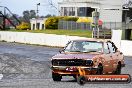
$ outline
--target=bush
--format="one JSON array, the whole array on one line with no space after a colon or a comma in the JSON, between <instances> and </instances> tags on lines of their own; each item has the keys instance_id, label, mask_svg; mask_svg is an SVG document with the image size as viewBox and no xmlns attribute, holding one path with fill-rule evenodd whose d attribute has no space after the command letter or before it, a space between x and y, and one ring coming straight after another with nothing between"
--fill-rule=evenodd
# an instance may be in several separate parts
<instances>
[{"instance_id":1,"label":"bush","mask_svg":"<svg viewBox=\"0 0 132 88\"><path fill-rule=\"evenodd\" d=\"M78 17L63 17L57 16L59 17L50 17L46 20L45 25L46 29L58 29L58 24L59 20L70 21L77 21L78 19Z\"/></svg>"},{"instance_id":2,"label":"bush","mask_svg":"<svg viewBox=\"0 0 132 88\"><path fill-rule=\"evenodd\" d=\"M63 17L62 20L67 21L77 21L78 19L78 17ZM60 20L61 20L61 19L60 18Z\"/></svg>"},{"instance_id":3,"label":"bush","mask_svg":"<svg viewBox=\"0 0 132 88\"><path fill-rule=\"evenodd\" d=\"M59 17L50 17L46 20L45 25L46 29L57 29L58 27L58 23Z\"/></svg>"},{"instance_id":4,"label":"bush","mask_svg":"<svg viewBox=\"0 0 132 88\"><path fill-rule=\"evenodd\" d=\"M31 28L29 23L23 22L15 28L18 28L16 29L22 30L26 30Z\"/></svg>"}]
</instances>

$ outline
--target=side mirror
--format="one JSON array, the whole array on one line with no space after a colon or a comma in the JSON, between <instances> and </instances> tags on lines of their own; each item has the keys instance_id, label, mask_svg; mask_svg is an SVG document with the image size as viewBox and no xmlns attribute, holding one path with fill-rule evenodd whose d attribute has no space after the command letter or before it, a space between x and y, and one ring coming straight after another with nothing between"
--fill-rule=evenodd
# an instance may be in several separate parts
<instances>
[{"instance_id":1,"label":"side mirror","mask_svg":"<svg viewBox=\"0 0 132 88\"><path fill-rule=\"evenodd\" d=\"M64 48L63 50L59 50L59 54L60 53L64 52Z\"/></svg>"}]
</instances>

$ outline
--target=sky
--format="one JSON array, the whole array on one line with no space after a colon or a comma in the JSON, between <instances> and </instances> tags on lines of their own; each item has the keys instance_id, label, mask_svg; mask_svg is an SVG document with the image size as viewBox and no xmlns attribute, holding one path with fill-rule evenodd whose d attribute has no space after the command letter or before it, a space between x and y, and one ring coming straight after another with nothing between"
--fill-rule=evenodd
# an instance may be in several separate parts
<instances>
[{"instance_id":1,"label":"sky","mask_svg":"<svg viewBox=\"0 0 132 88\"><path fill-rule=\"evenodd\" d=\"M28 10L36 10L37 8L37 4L40 3L41 3L39 7L39 14L40 16L44 16L48 14L53 14L51 15L55 14L53 15L58 15L58 10L54 8L49 5L49 1L52 1L50 0L0 0L0 6L5 6L9 8L12 12L12 13L19 14L17 15L22 16L23 11ZM58 3L57 5L58 1L59 1L59 2L63 0L52 0L54 5L57 7L58 7ZM129 0L124 0L124 2L128 2ZM130 0L131 2L132 0Z\"/></svg>"},{"instance_id":2,"label":"sky","mask_svg":"<svg viewBox=\"0 0 132 88\"><path fill-rule=\"evenodd\" d=\"M40 3L40 6L38 6L39 11L39 15L42 16L43 15L44 16L48 14L53 14L51 15L55 14L53 15L58 15L58 10L53 7L49 5L49 1L52 1L50 0L0 0L0 6L5 6L9 8L12 12L12 13L19 14L17 15L22 16L23 11L28 10L36 10L37 8L37 4ZM52 0L53 4L57 7L58 7L58 1L62 1L60 0Z\"/></svg>"}]
</instances>

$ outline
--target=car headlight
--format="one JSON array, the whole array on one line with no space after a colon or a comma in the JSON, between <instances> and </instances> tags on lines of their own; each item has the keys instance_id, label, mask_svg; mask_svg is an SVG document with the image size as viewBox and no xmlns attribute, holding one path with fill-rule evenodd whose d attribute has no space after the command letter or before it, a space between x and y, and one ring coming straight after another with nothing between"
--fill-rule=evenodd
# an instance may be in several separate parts
<instances>
[{"instance_id":1,"label":"car headlight","mask_svg":"<svg viewBox=\"0 0 132 88\"><path fill-rule=\"evenodd\" d=\"M86 65L88 66L92 66L93 65L93 61L91 60L86 60Z\"/></svg>"}]
</instances>

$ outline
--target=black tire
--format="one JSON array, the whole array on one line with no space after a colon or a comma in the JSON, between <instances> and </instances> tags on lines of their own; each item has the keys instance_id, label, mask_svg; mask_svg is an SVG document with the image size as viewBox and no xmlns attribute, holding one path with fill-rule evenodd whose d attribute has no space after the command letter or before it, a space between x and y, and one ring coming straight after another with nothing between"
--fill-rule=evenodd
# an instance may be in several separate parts
<instances>
[{"instance_id":1,"label":"black tire","mask_svg":"<svg viewBox=\"0 0 132 88\"><path fill-rule=\"evenodd\" d=\"M121 74L121 63L119 61L116 69L115 74Z\"/></svg>"},{"instance_id":2,"label":"black tire","mask_svg":"<svg viewBox=\"0 0 132 88\"><path fill-rule=\"evenodd\" d=\"M83 76L79 76L77 79L77 83L81 85L84 85L86 82L86 78Z\"/></svg>"},{"instance_id":3,"label":"black tire","mask_svg":"<svg viewBox=\"0 0 132 88\"><path fill-rule=\"evenodd\" d=\"M73 75L73 77L76 81L77 79L77 75Z\"/></svg>"},{"instance_id":4,"label":"black tire","mask_svg":"<svg viewBox=\"0 0 132 88\"><path fill-rule=\"evenodd\" d=\"M99 63L96 74L99 75L103 74L103 65L100 63Z\"/></svg>"},{"instance_id":5,"label":"black tire","mask_svg":"<svg viewBox=\"0 0 132 88\"><path fill-rule=\"evenodd\" d=\"M52 72L52 77L53 81L61 81L62 77L61 75L57 74Z\"/></svg>"}]
</instances>

